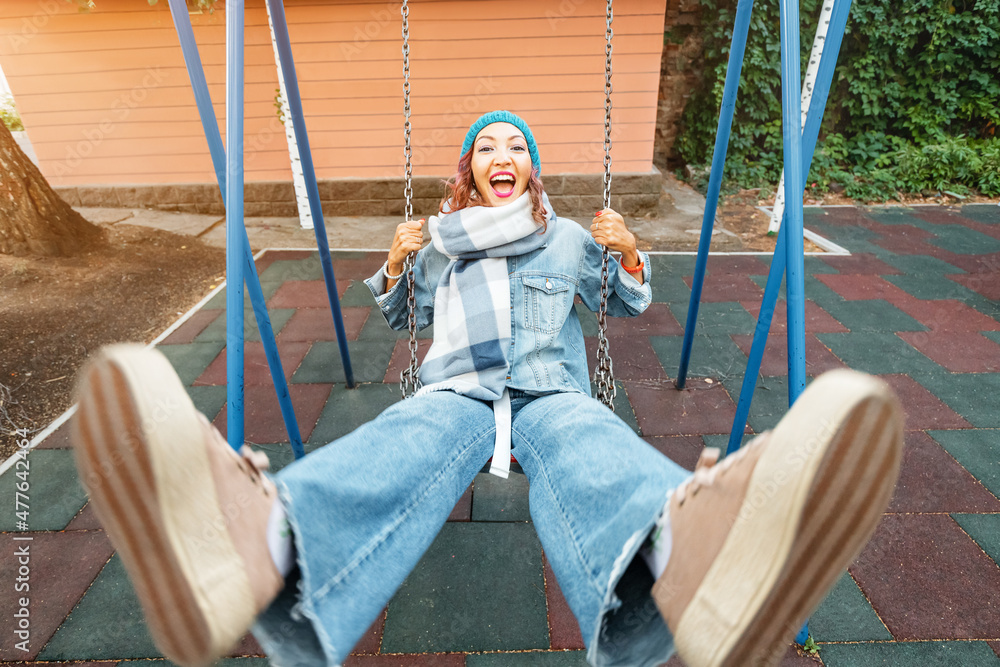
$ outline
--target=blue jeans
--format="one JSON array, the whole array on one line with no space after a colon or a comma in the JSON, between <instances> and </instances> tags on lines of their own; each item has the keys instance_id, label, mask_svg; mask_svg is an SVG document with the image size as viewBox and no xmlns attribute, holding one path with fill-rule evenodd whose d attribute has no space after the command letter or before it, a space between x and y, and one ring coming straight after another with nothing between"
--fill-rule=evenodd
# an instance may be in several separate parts
<instances>
[{"instance_id":1,"label":"blue jeans","mask_svg":"<svg viewBox=\"0 0 1000 667\"><path fill-rule=\"evenodd\" d=\"M491 405L444 390L401 401L355 431L281 470L274 478L294 532L297 564L280 595L258 618L253 631L273 664L279 667L310 667L340 664L378 615L433 541L460 497L492 454L495 426ZM512 452L528 477L531 518L558 582L580 626L591 664L602 667L659 665L673 654L673 640L650 595L653 578L637 553L673 490L691 474L642 441L625 423L594 399L579 393L560 393L540 397L516 396L512 401Z\"/></svg>"}]
</instances>

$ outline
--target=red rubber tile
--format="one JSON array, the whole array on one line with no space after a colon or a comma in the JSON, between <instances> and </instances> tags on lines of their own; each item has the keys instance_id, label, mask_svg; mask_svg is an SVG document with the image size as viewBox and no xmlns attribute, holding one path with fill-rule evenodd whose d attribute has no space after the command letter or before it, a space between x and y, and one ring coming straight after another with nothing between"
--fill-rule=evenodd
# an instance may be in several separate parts
<instances>
[{"instance_id":1,"label":"red rubber tile","mask_svg":"<svg viewBox=\"0 0 1000 667\"><path fill-rule=\"evenodd\" d=\"M555 650L576 650L585 648L578 624L558 585L553 571L547 559L543 557L545 590L548 613L548 621L550 633L550 647Z\"/></svg>"},{"instance_id":2,"label":"red rubber tile","mask_svg":"<svg viewBox=\"0 0 1000 667\"><path fill-rule=\"evenodd\" d=\"M944 512L981 513L1000 512L1000 501L994 496L932 438L922 431L906 432L903 461L900 476L888 512L911 513L940 513Z\"/></svg>"},{"instance_id":3,"label":"red rubber tile","mask_svg":"<svg viewBox=\"0 0 1000 667\"><path fill-rule=\"evenodd\" d=\"M36 448L41 449L67 449L72 447L70 436L70 422L66 421L65 423L39 443Z\"/></svg>"},{"instance_id":4,"label":"red rubber tile","mask_svg":"<svg viewBox=\"0 0 1000 667\"><path fill-rule=\"evenodd\" d=\"M195 338L210 324L221 315L224 311L220 309L203 309L196 312L179 327L163 340L160 344L184 344L194 342Z\"/></svg>"},{"instance_id":5,"label":"red rubber tile","mask_svg":"<svg viewBox=\"0 0 1000 667\"><path fill-rule=\"evenodd\" d=\"M241 657L246 656L265 657L264 651L252 634L247 633L236 646L228 655L231 657Z\"/></svg>"},{"instance_id":6,"label":"red rubber tile","mask_svg":"<svg viewBox=\"0 0 1000 667\"><path fill-rule=\"evenodd\" d=\"M1000 629L1000 569L964 531L947 514L886 514L872 538L850 570L857 583L896 640L995 639Z\"/></svg>"},{"instance_id":7,"label":"red rubber tile","mask_svg":"<svg viewBox=\"0 0 1000 667\"><path fill-rule=\"evenodd\" d=\"M615 337L608 335L609 348L613 359L613 370L617 380L650 380L666 382L668 377L650 343L647 336ZM590 364L596 357L596 338L589 338L584 340L587 348L587 359Z\"/></svg>"},{"instance_id":8,"label":"red rubber tile","mask_svg":"<svg viewBox=\"0 0 1000 667\"><path fill-rule=\"evenodd\" d=\"M769 265L756 256L750 255L709 255L706 264L706 274L768 275Z\"/></svg>"},{"instance_id":9,"label":"red rubber tile","mask_svg":"<svg viewBox=\"0 0 1000 667\"><path fill-rule=\"evenodd\" d=\"M947 278L974 291L991 300L1000 300L1000 273L970 273L968 274L946 275Z\"/></svg>"},{"instance_id":10,"label":"red rubber tile","mask_svg":"<svg viewBox=\"0 0 1000 667\"><path fill-rule=\"evenodd\" d=\"M471 521L471 515L473 492L473 487L471 484L459 499L448 518L447 521Z\"/></svg>"},{"instance_id":11,"label":"red rubber tile","mask_svg":"<svg viewBox=\"0 0 1000 667\"><path fill-rule=\"evenodd\" d=\"M410 361L409 343L409 339L400 339L396 341L383 383L400 383L400 374L408 365ZM430 347L432 341L428 339L417 339L418 347L417 352L418 364L422 363L423 359Z\"/></svg>"},{"instance_id":12,"label":"red rubber tile","mask_svg":"<svg viewBox=\"0 0 1000 667\"><path fill-rule=\"evenodd\" d=\"M986 643L993 649L993 650L996 655L1000 658L1000 641L990 641Z\"/></svg>"},{"instance_id":13,"label":"red rubber tile","mask_svg":"<svg viewBox=\"0 0 1000 667\"><path fill-rule=\"evenodd\" d=\"M642 438L660 452L685 469L693 471L701 452L704 448L704 443L701 437L697 435L687 435L685 436L646 436Z\"/></svg>"},{"instance_id":14,"label":"red rubber tile","mask_svg":"<svg viewBox=\"0 0 1000 667\"><path fill-rule=\"evenodd\" d=\"M885 233L889 230L896 228L886 228L878 232L884 234L884 237L873 241L877 245L897 254L908 255L925 255L938 258L950 262L957 254L926 242L924 238L934 236L919 229L903 225L897 227L907 227L921 232L923 236L910 235L899 231L895 233Z\"/></svg>"},{"instance_id":15,"label":"red rubber tile","mask_svg":"<svg viewBox=\"0 0 1000 667\"><path fill-rule=\"evenodd\" d=\"M9 588L0 598L0 635L5 638L0 644L0 661L33 660L48 641L84 594L113 553L113 548L102 530L63 532L8 534L4 536L5 554L0 563L0 578ZM15 646L21 640L14 634L17 624L14 614L20 610L19 600L22 596L29 597L30 637L26 653ZM19 568L23 565L29 569L25 581L18 582ZM19 550L27 546L27 563L20 563ZM29 590L18 592L14 587L19 583L28 583ZM15 541L14 537L31 537L31 540Z\"/></svg>"},{"instance_id":16,"label":"red rubber tile","mask_svg":"<svg viewBox=\"0 0 1000 667\"><path fill-rule=\"evenodd\" d=\"M925 300L912 298L896 304L899 308L922 324L935 331L952 332L967 332L996 331L1000 330L1000 322L959 301L950 299L936 300Z\"/></svg>"},{"instance_id":17,"label":"red rubber tile","mask_svg":"<svg viewBox=\"0 0 1000 667\"><path fill-rule=\"evenodd\" d=\"M88 502L81 510L67 525L65 530L69 531L76 530L98 530L103 529L92 506Z\"/></svg>"},{"instance_id":18,"label":"red rubber tile","mask_svg":"<svg viewBox=\"0 0 1000 667\"><path fill-rule=\"evenodd\" d=\"M913 209L912 215L934 224L960 225L1000 239L1000 229L995 225L985 224L963 217L959 211L955 211L942 207L921 207Z\"/></svg>"},{"instance_id":19,"label":"red rubber tile","mask_svg":"<svg viewBox=\"0 0 1000 667\"><path fill-rule=\"evenodd\" d=\"M330 310L327 306L320 308L298 308L278 335L278 340L283 342L302 341L312 342L337 340L336 327ZM345 307L341 309L345 333L348 340L357 340L364 325L370 315L372 309L368 307Z\"/></svg>"},{"instance_id":20,"label":"red rubber tile","mask_svg":"<svg viewBox=\"0 0 1000 667\"><path fill-rule=\"evenodd\" d=\"M899 397L905 414L904 426L907 431L937 429L963 429L972 428L972 425L909 375L901 374L888 374L879 376L890 385Z\"/></svg>"},{"instance_id":21,"label":"red rubber tile","mask_svg":"<svg viewBox=\"0 0 1000 667\"><path fill-rule=\"evenodd\" d=\"M273 381L262 342L249 341L244 344L244 383L247 387L259 385L273 386ZM277 344L284 377L289 380L311 347L311 342L288 342L282 341ZM221 352L195 381L192 386L206 386L227 385L227 347Z\"/></svg>"},{"instance_id":22,"label":"red rubber tile","mask_svg":"<svg viewBox=\"0 0 1000 667\"><path fill-rule=\"evenodd\" d=\"M375 620L352 650L352 654L378 654L381 644L387 611L383 609L378 618Z\"/></svg>"},{"instance_id":23,"label":"red rubber tile","mask_svg":"<svg viewBox=\"0 0 1000 667\"><path fill-rule=\"evenodd\" d=\"M867 275L817 274L815 277L847 300L866 300L883 299L894 305L914 298L902 289L877 276Z\"/></svg>"},{"instance_id":24,"label":"red rubber tile","mask_svg":"<svg viewBox=\"0 0 1000 667\"><path fill-rule=\"evenodd\" d=\"M279 443L288 442L288 437L273 385L246 386L244 400L245 426L244 440L253 443ZM307 442L312 432L332 389L331 384L292 384L289 389L291 400L296 416L302 440ZM213 423L224 437L227 433L228 403L219 413Z\"/></svg>"},{"instance_id":25,"label":"red rubber tile","mask_svg":"<svg viewBox=\"0 0 1000 667\"><path fill-rule=\"evenodd\" d=\"M806 369L807 375L816 376L828 370L846 367L846 364L837 357L812 333L806 333L805 338L805 349ZM762 360L760 373L766 376L780 376L787 375L788 368L787 351L787 338L784 331L774 331L769 335ZM731 337L737 345L748 357L752 346L753 334L731 334Z\"/></svg>"},{"instance_id":26,"label":"red rubber tile","mask_svg":"<svg viewBox=\"0 0 1000 667\"><path fill-rule=\"evenodd\" d=\"M898 269L882 261L870 253L859 253L847 256L820 257L821 261L837 270L843 275L857 274L874 275L900 274Z\"/></svg>"},{"instance_id":27,"label":"red rubber tile","mask_svg":"<svg viewBox=\"0 0 1000 667\"><path fill-rule=\"evenodd\" d=\"M820 306L814 302L807 300L805 304L804 312L805 318L804 325L806 333L848 333L848 329ZM787 319L787 306L785 300L777 300L773 314L770 330L772 335L785 331ZM758 319L762 303L758 300L741 302L742 306L756 319Z\"/></svg>"},{"instance_id":28,"label":"red rubber tile","mask_svg":"<svg viewBox=\"0 0 1000 667\"><path fill-rule=\"evenodd\" d=\"M370 253L364 258L360 259L334 259L333 266L335 275L339 281L348 279L353 280L364 280L374 275L381 267L386 260L386 253L382 252Z\"/></svg>"},{"instance_id":29,"label":"red rubber tile","mask_svg":"<svg viewBox=\"0 0 1000 667\"><path fill-rule=\"evenodd\" d=\"M747 274L716 273L706 275L702 290L701 299L702 303L761 300L764 290L756 284ZM693 276L685 276L683 280L690 288L693 281Z\"/></svg>"},{"instance_id":30,"label":"red rubber tile","mask_svg":"<svg viewBox=\"0 0 1000 667\"><path fill-rule=\"evenodd\" d=\"M297 281L289 280L283 283L267 303L270 308L325 308L329 311L330 305L324 280ZM338 297L342 297L352 282L349 280L337 280Z\"/></svg>"},{"instance_id":31,"label":"red rubber tile","mask_svg":"<svg viewBox=\"0 0 1000 667\"><path fill-rule=\"evenodd\" d=\"M978 255L957 255L951 264L969 273L974 273L995 274L1000 271L1000 252L988 254Z\"/></svg>"},{"instance_id":32,"label":"red rubber tile","mask_svg":"<svg viewBox=\"0 0 1000 667\"><path fill-rule=\"evenodd\" d=\"M927 331L925 332L897 332L898 336L926 356L950 371L960 373L1000 372L1000 345L989 339L976 333L971 333L940 331Z\"/></svg>"},{"instance_id":33,"label":"red rubber tile","mask_svg":"<svg viewBox=\"0 0 1000 667\"><path fill-rule=\"evenodd\" d=\"M465 653L452 653L450 654L404 654L382 655L349 655L342 667L465 667Z\"/></svg>"},{"instance_id":34,"label":"red rubber tile","mask_svg":"<svg viewBox=\"0 0 1000 667\"><path fill-rule=\"evenodd\" d=\"M699 378L688 378L687 389L677 390L672 383L655 384L647 382L624 381L624 385L642 432L643 436L725 434L730 432L735 414L735 405L720 382L708 385Z\"/></svg>"},{"instance_id":35,"label":"red rubber tile","mask_svg":"<svg viewBox=\"0 0 1000 667\"><path fill-rule=\"evenodd\" d=\"M631 336L636 335L647 336L654 335L658 336L677 335L683 335L683 328L670 311L669 306L664 303L652 303L642 314L634 318L628 318L608 317L607 322L607 336Z\"/></svg>"}]
</instances>

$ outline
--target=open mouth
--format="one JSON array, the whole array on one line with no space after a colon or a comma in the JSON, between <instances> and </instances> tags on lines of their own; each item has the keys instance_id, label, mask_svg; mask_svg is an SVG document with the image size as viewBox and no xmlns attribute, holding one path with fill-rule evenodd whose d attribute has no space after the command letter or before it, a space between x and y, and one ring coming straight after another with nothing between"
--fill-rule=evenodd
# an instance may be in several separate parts
<instances>
[{"instance_id":1,"label":"open mouth","mask_svg":"<svg viewBox=\"0 0 1000 667\"><path fill-rule=\"evenodd\" d=\"M516 178L512 173L504 171L492 175L489 182L494 194L499 197L504 198L511 196L515 189Z\"/></svg>"}]
</instances>

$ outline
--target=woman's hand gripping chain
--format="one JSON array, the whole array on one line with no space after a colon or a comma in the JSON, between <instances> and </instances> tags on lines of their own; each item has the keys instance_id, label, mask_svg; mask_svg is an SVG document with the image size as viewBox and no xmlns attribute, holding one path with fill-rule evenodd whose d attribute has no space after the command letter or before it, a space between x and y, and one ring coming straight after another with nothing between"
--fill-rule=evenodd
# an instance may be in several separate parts
<instances>
[{"instance_id":1,"label":"woman's hand gripping chain","mask_svg":"<svg viewBox=\"0 0 1000 667\"><path fill-rule=\"evenodd\" d=\"M592 235L596 242L612 251L621 253L621 262L626 271L642 284L643 280L643 268L640 263L635 236L629 231L622 216L608 207L596 213L590 229Z\"/></svg>"},{"instance_id":2,"label":"woman's hand gripping chain","mask_svg":"<svg viewBox=\"0 0 1000 667\"><path fill-rule=\"evenodd\" d=\"M402 223L397 226L384 269L386 280L386 291L390 290L402 276L406 259L409 254L420 250L423 244L423 227L425 220L421 219L416 221L409 221Z\"/></svg>"}]
</instances>

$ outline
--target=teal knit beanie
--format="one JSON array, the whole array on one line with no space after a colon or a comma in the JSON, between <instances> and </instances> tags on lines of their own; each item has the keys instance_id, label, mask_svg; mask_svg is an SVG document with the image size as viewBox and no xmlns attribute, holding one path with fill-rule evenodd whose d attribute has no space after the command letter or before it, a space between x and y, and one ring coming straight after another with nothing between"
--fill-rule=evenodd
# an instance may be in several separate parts
<instances>
[{"instance_id":1,"label":"teal knit beanie","mask_svg":"<svg viewBox=\"0 0 1000 667\"><path fill-rule=\"evenodd\" d=\"M470 127L463 143L460 155L465 155L471 148L477 135L483 128L492 123L501 122L509 123L517 127L524 134L532 164L540 172L540 161L537 146L531 130L525 121L510 111L502 110L487 112L479 117Z\"/></svg>"}]
</instances>

